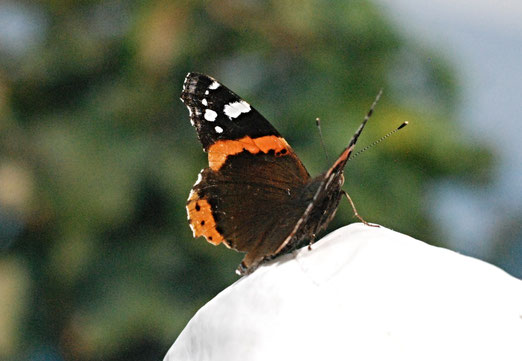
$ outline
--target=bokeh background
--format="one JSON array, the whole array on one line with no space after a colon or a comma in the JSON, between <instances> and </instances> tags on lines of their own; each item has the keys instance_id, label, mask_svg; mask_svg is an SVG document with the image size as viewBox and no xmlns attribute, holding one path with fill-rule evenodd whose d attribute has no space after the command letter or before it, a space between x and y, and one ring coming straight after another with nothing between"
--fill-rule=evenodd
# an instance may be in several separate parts
<instances>
[{"instance_id":1,"label":"bokeh background","mask_svg":"<svg viewBox=\"0 0 522 361\"><path fill-rule=\"evenodd\" d=\"M361 148L406 120L411 124L400 133L348 163L345 186L365 219L435 244L489 261L522 278L522 166L520 161L522 58L522 6L515 2L461 1L351 1L283 0L261 1L142 1L120 0L96 1L1 1L0 6L0 360L160 360L192 315L206 302L237 279L234 271L242 255L192 238L184 207L189 190L206 160L179 96L184 76L190 70L214 76L254 105L285 136L313 175L328 168L313 120L320 116L329 157L337 155L347 143L381 86L385 93L359 144ZM355 221L350 206L343 203L330 230Z\"/></svg>"}]
</instances>

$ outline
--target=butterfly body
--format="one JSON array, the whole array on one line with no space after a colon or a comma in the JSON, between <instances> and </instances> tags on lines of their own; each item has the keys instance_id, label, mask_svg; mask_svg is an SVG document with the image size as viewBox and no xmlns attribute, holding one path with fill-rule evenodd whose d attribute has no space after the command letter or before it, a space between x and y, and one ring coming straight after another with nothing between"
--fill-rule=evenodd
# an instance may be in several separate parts
<instances>
[{"instance_id":1,"label":"butterfly body","mask_svg":"<svg viewBox=\"0 0 522 361\"><path fill-rule=\"evenodd\" d=\"M328 170L313 179L293 150L270 123L245 101L211 77L190 72L185 79L181 98L189 110L191 122L196 129L204 150L208 153L209 166L201 171L187 201L188 220L195 237L203 236L212 244L224 243L228 247L247 254L236 271L242 275L252 272L263 261L274 258L304 244L311 242L320 231L325 229L334 216L342 196L343 171L359 135L364 127L366 119L340 156Z\"/></svg>"}]
</instances>

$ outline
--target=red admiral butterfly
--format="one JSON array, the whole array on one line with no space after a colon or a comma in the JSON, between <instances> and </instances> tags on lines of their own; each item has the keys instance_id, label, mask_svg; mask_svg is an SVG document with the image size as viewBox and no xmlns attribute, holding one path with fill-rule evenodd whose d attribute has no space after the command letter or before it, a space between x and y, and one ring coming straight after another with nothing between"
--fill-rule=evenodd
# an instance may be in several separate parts
<instances>
[{"instance_id":1,"label":"red admiral butterfly","mask_svg":"<svg viewBox=\"0 0 522 361\"><path fill-rule=\"evenodd\" d=\"M187 203L188 221L195 237L203 236L214 245L224 243L228 248L247 253L236 272L241 275L250 273L262 262L288 252L306 243L311 244L319 232L325 229L334 216L343 193L342 186L344 182L343 171L357 140L372 112L373 106L345 149L331 167L321 175L312 178L290 146L271 124L249 104L227 88L209 76L189 72L184 82L181 99L188 108L192 125L196 128L198 137L208 155L209 167L202 170L190 193Z\"/></svg>"}]
</instances>

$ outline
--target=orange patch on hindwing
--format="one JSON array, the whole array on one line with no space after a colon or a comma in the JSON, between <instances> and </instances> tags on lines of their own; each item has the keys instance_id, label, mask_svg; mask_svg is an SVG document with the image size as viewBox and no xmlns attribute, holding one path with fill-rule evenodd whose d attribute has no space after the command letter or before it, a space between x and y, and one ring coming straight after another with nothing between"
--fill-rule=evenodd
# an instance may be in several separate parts
<instances>
[{"instance_id":1,"label":"orange patch on hindwing","mask_svg":"<svg viewBox=\"0 0 522 361\"><path fill-rule=\"evenodd\" d=\"M207 240L209 242L215 245L219 245L223 241L227 246L227 244L223 237L216 229L216 223L214 217L213 217L210 203L206 200L199 197L194 190L189 197L187 204L188 221L193 232L194 237L204 236Z\"/></svg>"},{"instance_id":2,"label":"orange patch on hindwing","mask_svg":"<svg viewBox=\"0 0 522 361\"><path fill-rule=\"evenodd\" d=\"M276 155L284 155L290 153L291 149L287 142L282 137L272 135L254 138L247 136L237 140L220 140L210 146L208 152L209 165L212 170L218 171L225 162L228 156L237 154L246 151L253 154L256 154L260 152L267 153L272 150L274 151Z\"/></svg>"}]
</instances>

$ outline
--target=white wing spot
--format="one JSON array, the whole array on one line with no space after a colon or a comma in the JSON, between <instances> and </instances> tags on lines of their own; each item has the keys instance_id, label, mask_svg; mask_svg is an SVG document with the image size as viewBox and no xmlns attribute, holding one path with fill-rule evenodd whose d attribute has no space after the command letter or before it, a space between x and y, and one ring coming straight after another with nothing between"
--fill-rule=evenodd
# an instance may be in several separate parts
<instances>
[{"instance_id":1,"label":"white wing spot","mask_svg":"<svg viewBox=\"0 0 522 361\"><path fill-rule=\"evenodd\" d=\"M187 105L186 106L189 112L189 114L192 118L193 113L191 108Z\"/></svg>"},{"instance_id":2,"label":"white wing spot","mask_svg":"<svg viewBox=\"0 0 522 361\"><path fill-rule=\"evenodd\" d=\"M204 99L206 98L202 99L202 103L204 106L208 106L208 103L206 99Z\"/></svg>"},{"instance_id":3,"label":"white wing spot","mask_svg":"<svg viewBox=\"0 0 522 361\"><path fill-rule=\"evenodd\" d=\"M214 111L210 109L206 109L205 112L204 117L207 121L212 122L214 122L217 117L217 113Z\"/></svg>"},{"instance_id":4,"label":"white wing spot","mask_svg":"<svg viewBox=\"0 0 522 361\"><path fill-rule=\"evenodd\" d=\"M209 91L207 89L205 92L205 95L208 95L209 93Z\"/></svg>"},{"instance_id":5,"label":"white wing spot","mask_svg":"<svg viewBox=\"0 0 522 361\"><path fill-rule=\"evenodd\" d=\"M221 133L223 132L223 128L222 128L219 126L215 126L215 130L217 133Z\"/></svg>"},{"instance_id":6,"label":"white wing spot","mask_svg":"<svg viewBox=\"0 0 522 361\"><path fill-rule=\"evenodd\" d=\"M201 182L202 178L203 169L198 175L197 181L195 182L194 186L198 185Z\"/></svg>"},{"instance_id":7,"label":"white wing spot","mask_svg":"<svg viewBox=\"0 0 522 361\"><path fill-rule=\"evenodd\" d=\"M218 82L214 81L212 81L214 82L210 84L208 88L208 89L213 90L217 89L220 85Z\"/></svg>"},{"instance_id":8,"label":"white wing spot","mask_svg":"<svg viewBox=\"0 0 522 361\"><path fill-rule=\"evenodd\" d=\"M188 73L185 78L184 81L183 85L183 89L184 91L186 90L186 86L188 79L188 78L190 74L191 73Z\"/></svg>"},{"instance_id":9,"label":"white wing spot","mask_svg":"<svg viewBox=\"0 0 522 361\"><path fill-rule=\"evenodd\" d=\"M224 106L224 112L230 119L237 118L240 114L249 112L251 109L250 105L246 102L242 100L241 101L228 104Z\"/></svg>"}]
</instances>

